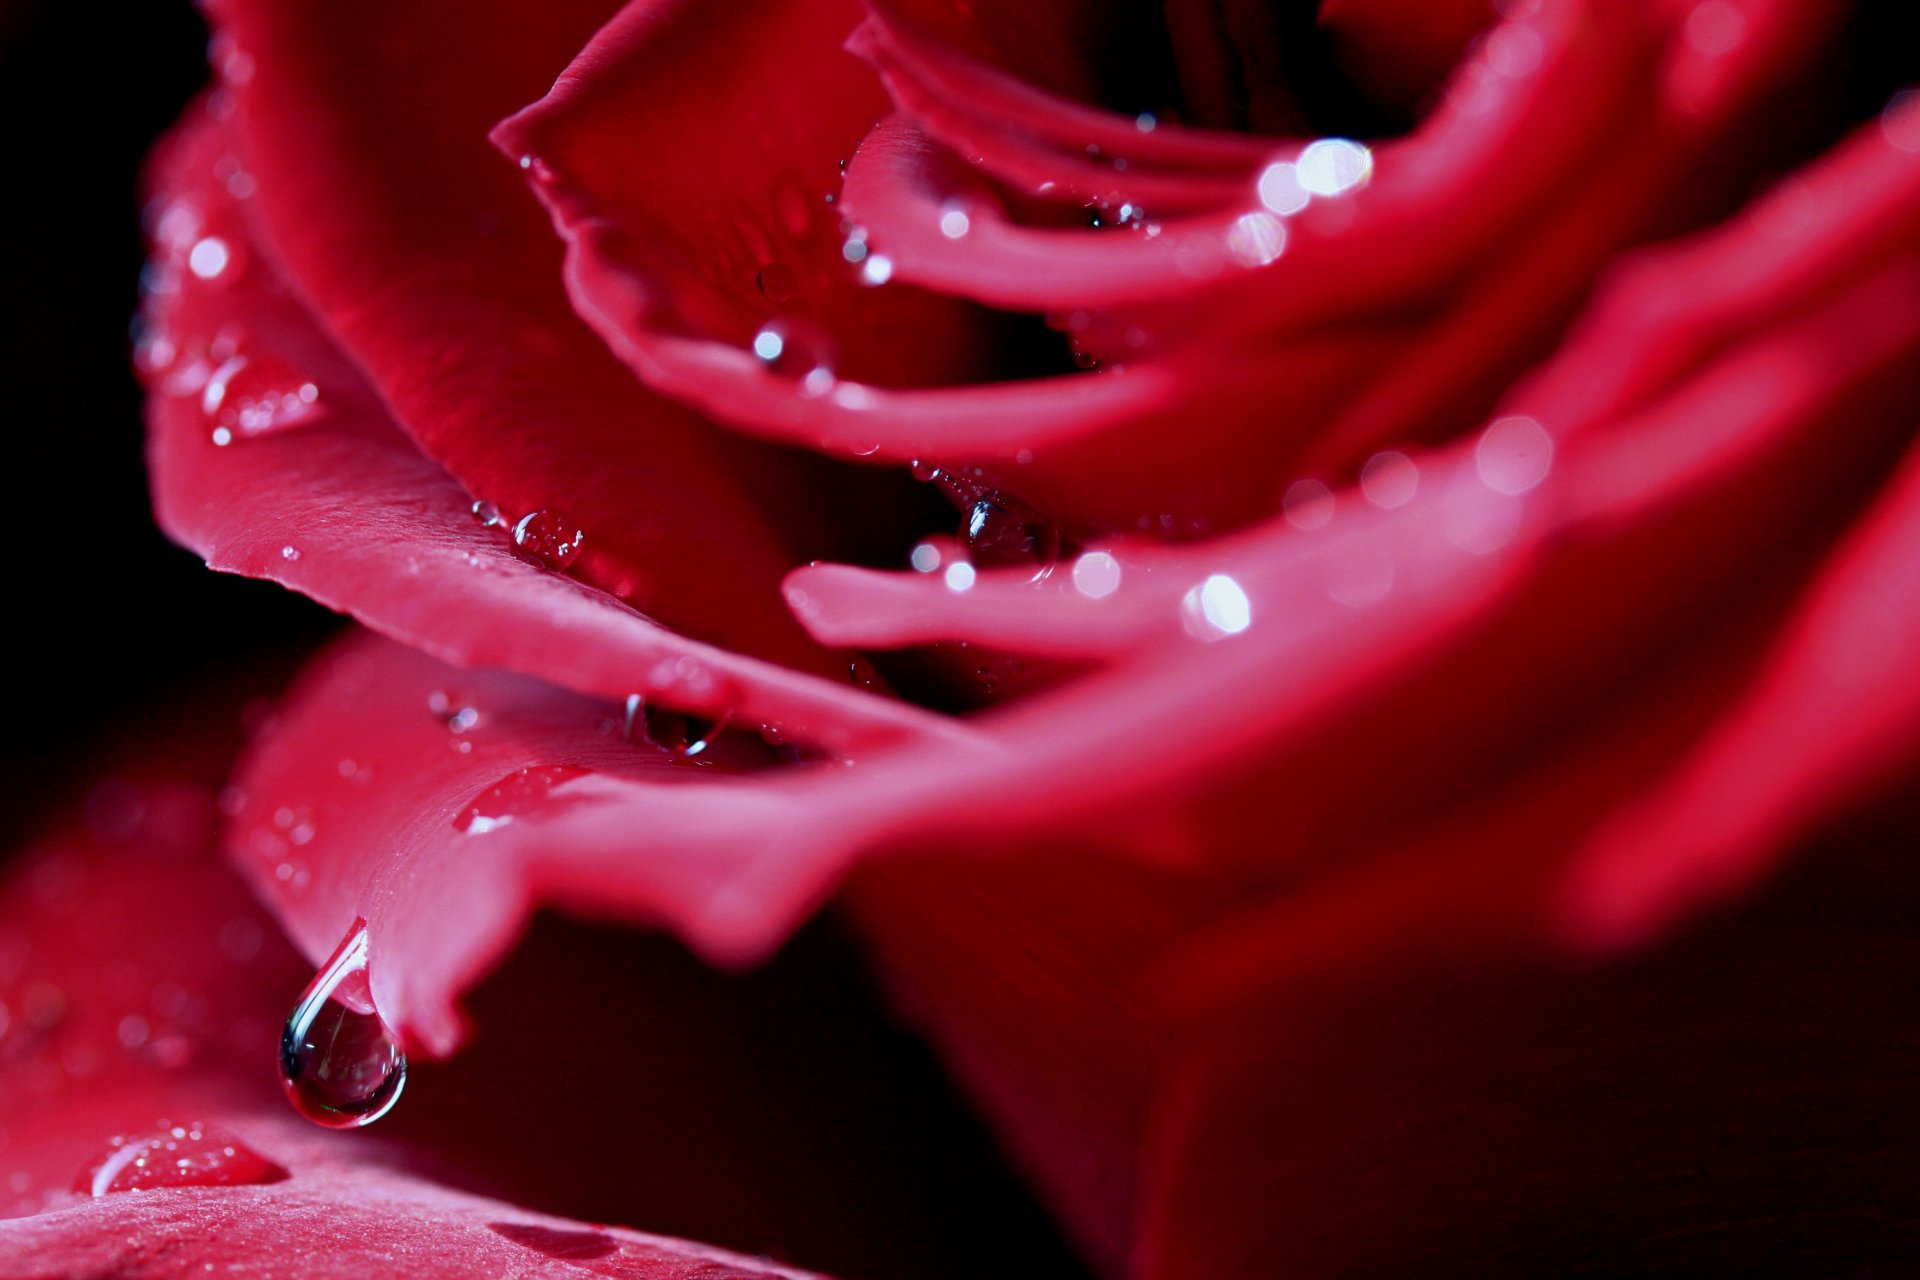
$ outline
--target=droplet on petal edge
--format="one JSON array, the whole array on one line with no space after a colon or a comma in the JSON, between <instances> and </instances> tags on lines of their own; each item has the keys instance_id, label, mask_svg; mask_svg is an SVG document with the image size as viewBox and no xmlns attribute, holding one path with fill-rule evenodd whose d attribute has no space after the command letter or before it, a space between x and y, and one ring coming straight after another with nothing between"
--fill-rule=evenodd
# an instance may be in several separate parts
<instances>
[{"instance_id":1,"label":"droplet on petal edge","mask_svg":"<svg viewBox=\"0 0 1920 1280\"><path fill-rule=\"evenodd\" d=\"M197 1122L172 1124L162 1121L153 1131L130 1135L116 1135L102 1152L82 1169L72 1186L77 1193L98 1197L114 1193L163 1188L255 1185L281 1181L289 1175L285 1169L253 1151L229 1132Z\"/></svg>"},{"instance_id":2,"label":"droplet on petal edge","mask_svg":"<svg viewBox=\"0 0 1920 1280\"><path fill-rule=\"evenodd\" d=\"M284 1090L297 1111L317 1124L333 1128L360 1127L380 1118L397 1102L405 1082L406 1060L397 1036L382 1020L372 1002L365 921L356 919L341 945L303 993L284 1027L280 1051L280 1070Z\"/></svg>"}]
</instances>

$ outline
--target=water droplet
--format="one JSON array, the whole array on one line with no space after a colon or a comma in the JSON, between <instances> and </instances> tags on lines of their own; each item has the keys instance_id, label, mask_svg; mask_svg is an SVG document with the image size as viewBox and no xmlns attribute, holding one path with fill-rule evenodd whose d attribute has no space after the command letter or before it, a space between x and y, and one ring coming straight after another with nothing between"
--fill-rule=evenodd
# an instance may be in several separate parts
<instances>
[{"instance_id":1,"label":"water droplet","mask_svg":"<svg viewBox=\"0 0 1920 1280\"><path fill-rule=\"evenodd\" d=\"M803 395L817 396L831 389L834 379L829 342L823 332L787 318L770 321L755 334L751 345L755 356L767 368L798 383Z\"/></svg>"},{"instance_id":2,"label":"water droplet","mask_svg":"<svg viewBox=\"0 0 1920 1280\"><path fill-rule=\"evenodd\" d=\"M467 835L483 835L512 824L517 819L534 812L554 789L566 781L589 774L589 770L573 765L547 765L523 768L501 779L468 803L453 820L453 829Z\"/></svg>"},{"instance_id":3,"label":"water droplet","mask_svg":"<svg viewBox=\"0 0 1920 1280\"><path fill-rule=\"evenodd\" d=\"M1144 230L1146 226L1146 210L1130 200L1122 200L1117 203L1099 203L1092 208L1092 212L1087 219L1087 225L1097 229L1103 226L1118 226L1127 230Z\"/></svg>"},{"instance_id":4,"label":"water droplet","mask_svg":"<svg viewBox=\"0 0 1920 1280\"><path fill-rule=\"evenodd\" d=\"M639 727L644 734L646 728L640 718L644 710L644 701L639 693L633 693L626 696L623 705L623 716L621 728L622 739L629 742L633 741L634 730Z\"/></svg>"},{"instance_id":5,"label":"water droplet","mask_svg":"<svg viewBox=\"0 0 1920 1280\"><path fill-rule=\"evenodd\" d=\"M788 301L794 296L797 288L797 279L792 269L780 263L771 263L762 268L756 278L757 285L763 296L776 303Z\"/></svg>"},{"instance_id":6,"label":"water droplet","mask_svg":"<svg viewBox=\"0 0 1920 1280\"><path fill-rule=\"evenodd\" d=\"M291 544L282 546L281 553L282 558L289 563L298 561L303 553L295 546Z\"/></svg>"},{"instance_id":7,"label":"water droplet","mask_svg":"<svg viewBox=\"0 0 1920 1280\"><path fill-rule=\"evenodd\" d=\"M202 411L215 428L215 443L226 444L237 438L253 436L301 424L319 416L321 395L315 382L285 362L262 356L234 356L221 364L208 381L202 394Z\"/></svg>"},{"instance_id":8,"label":"water droplet","mask_svg":"<svg viewBox=\"0 0 1920 1280\"><path fill-rule=\"evenodd\" d=\"M1023 501L1004 494L993 494L977 498L968 511L963 532L972 558L977 564L988 567L1026 565L1044 573L1058 560L1060 539L1057 528L1043 515Z\"/></svg>"},{"instance_id":9,"label":"water droplet","mask_svg":"<svg viewBox=\"0 0 1920 1280\"><path fill-rule=\"evenodd\" d=\"M949 239L958 240L968 235L971 228L971 220L969 215L964 209L957 207L949 207L943 211L939 220L939 227L943 236Z\"/></svg>"},{"instance_id":10,"label":"water droplet","mask_svg":"<svg viewBox=\"0 0 1920 1280\"><path fill-rule=\"evenodd\" d=\"M470 508L471 515L484 527L498 527L505 523L499 507L493 503L485 501L475 501Z\"/></svg>"},{"instance_id":11,"label":"water droplet","mask_svg":"<svg viewBox=\"0 0 1920 1280\"><path fill-rule=\"evenodd\" d=\"M339 1128L363 1126L381 1117L396 1103L405 1082L406 1061L397 1036L380 1017L372 1002L365 921L356 920L336 952L301 996L283 1030L280 1052L281 1077L287 1096L301 1114L323 1126Z\"/></svg>"},{"instance_id":12,"label":"water droplet","mask_svg":"<svg viewBox=\"0 0 1920 1280\"><path fill-rule=\"evenodd\" d=\"M463 733L475 726L481 718L477 708L467 703L462 699L437 689L428 696L428 709L453 733Z\"/></svg>"},{"instance_id":13,"label":"water droplet","mask_svg":"<svg viewBox=\"0 0 1920 1280\"><path fill-rule=\"evenodd\" d=\"M229 1132L197 1122L170 1125L164 1121L151 1132L115 1136L100 1155L83 1168L72 1187L76 1192L94 1197L157 1188L256 1185L280 1181L288 1177L286 1170L254 1152Z\"/></svg>"},{"instance_id":14,"label":"water droplet","mask_svg":"<svg viewBox=\"0 0 1920 1280\"><path fill-rule=\"evenodd\" d=\"M712 747L727 726L729 717L723 714L717 719L711 720L654 706L643 707L641 722L646 740L682 758L693 759L700 757Z\"/></svg>"},{"instance_id":15,"label":"water droplet","mask_svg":"<svg viewBox=\"0 0 1920 1280\"><path fill-rule=\"evenodd\" d=\"M1135 118L1135 126L1140 132L1149 133L1158 127L1158 119L1152 112L1142 112Z\"/></svg>"},{"instance_id":16,"label":"water droplet","mask_svg":"<svg viewBox=\"0 0 1920 1280\"><path fill-rule=\"evenodd\" d=\"M538 557L552 568L565 569L577 560L583 547L584 532L561 512L554 509L541 509L526 515L513 527L512 538L517 547Z\"/></svg>"},{"instance_id":17,"label":"water droplet","mask_svg":"<svg viewBox=\"0 0 1920 1280\"><path fill-rule=\"evenodd\" d=\"M870 254L861 265L860 279L863 284L877 286L887 283L891 278L893 271L893 265L889 257L882 254Z\"/></svg>"}]
</instances>

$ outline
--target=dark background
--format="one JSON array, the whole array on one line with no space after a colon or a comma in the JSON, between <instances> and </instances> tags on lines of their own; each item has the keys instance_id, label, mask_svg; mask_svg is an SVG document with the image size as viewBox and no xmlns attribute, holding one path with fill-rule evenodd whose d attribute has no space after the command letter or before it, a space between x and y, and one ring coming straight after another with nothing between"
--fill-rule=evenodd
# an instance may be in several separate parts
<instances>
[{"instance_id":1,"label":"dark background","mask_svg":"<svg viewBox=\"0 0 1920 1280\"><path fill-rule=\"evenodd\" d=\"M144 152L204 80L205 29L188 3L140 3L104 13L90 5L0 0L0 116L11 123L8 193L0 202L0 384L11 451L6 520L12 534L6 633L11 688L4 690L0 804L10 848L93 758L128 748L124 733L182 685L269 661L324 635L334 624L324 611L276 587L207 572L197 557L168 543L152 523L141 456L140 394L131 371L129 331L142 261L136 186Z\"/></svg>"},{"instance_id":2,"label":"dark background","mask_svg":"<svg viewBox=\"0 0 1920 1280\"><path fill-rule=\"evenodd\" d=\"M1037 1275L1071 1280L1080 1271L922 1044L888 1018L846 934L829 918L815 923L769 965L749 975L712 974L663 937L543 919L514 960L472 996L477 1041L451 1064L419 1064L405 1100L380 1132L440 1150L481 1184L538 1209L628 1223L838 1270L849 1279ZM138 187L144 153L204 81L206 29L185 0L101 10L54 0L0 0L0 116L13 124L8 192L0 202L0 355L12 464L7 483L11 537L4 733L0 733L0 863L71 806L121 756L167 749L165 735L252 691L270 693L339 621L280 587L212 573L153 526L142 459L141 397L129 360L141 260ZM557 1105L541 1106L541 1090L558 1082Z\"/></svg>"}]
</instances>

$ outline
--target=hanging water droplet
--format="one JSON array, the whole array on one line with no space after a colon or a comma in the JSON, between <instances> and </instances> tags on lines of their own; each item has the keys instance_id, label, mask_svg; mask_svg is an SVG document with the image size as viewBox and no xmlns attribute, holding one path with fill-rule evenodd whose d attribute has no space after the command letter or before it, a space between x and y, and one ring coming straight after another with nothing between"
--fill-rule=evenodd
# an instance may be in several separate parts
<instances>
[{"instance_id":1,"label":"hanging water droplet","mask_svg":"<svg viewBox=\"0 0 1920 1280\"><path fill-rule=\"evenodd\" d=\"M797 279L792 269L781 263L770 263L761 269L755 280L761 293L771 301L778 303L791 300L797 288Z\"/></svg>"},{"instance_id":2,"label":"hanging water droplet","mask_svg":"<svg viewBox=\"0 0 1920 1280\"><path fill-rule=\"evenodd\" d=\"M476 501L470 506L471 515L484 527L498 527L505 523L499 507L495 503L484 501Z\"/></svg>"},{"instance_id":3,"label":"hanging water droplet","mask_svg":"<svg viewBox=\"0 0 1920 1280\"><path fill-rule=\"evenodd\" d=\"M964 533L972 559L982 567L1029 565L1041 573L1051 568L1059 557L1060 538L1057 528L1043 515L1025 502L1006 494L990 494L977 498L968 510Z\"/></svg>"},{"instance_id":4,"label":"hanging water droplet","mask_svg":"<svg viewBox=\"0 0 1920 1280\"><path fill-rule=\"evenodd\" d=\"M216 443L225 444L236 438L248 437L301 424L319 416L320 395L317 383L285 362L262 356L234 356L221 364L208 381L202 394L202 411L213 425Z\"/></svg>"},{"instance_id":5,"label":"hanging water droplet","mask_svg":"<svg viewBox=\"0 0 1920 1280\"><path fill-rule=\"evenodd\" d=\"M83 1168L72 1186L75 1192L93 1197L156 1188L256 1185L281 1181L288 1176L285 1169L261 1156L225 1130L197 1122L171 1125L163 1121L155 1130L131 1135L115 1135L106 1148Z\"/></svg>"},{"instance_id":6,"label":"hanging water droplet","mask_svg":"<svg viewBox=\"0 0 1920 1280\"><path fill-rule=\"evenodd\" d=\"M371 1123L391 1109L403 1089L407 1063L396 1034L382 1020L372 1002L365 921L356 919L341 945L304 992L285 1025L280 1048L280 1073L287 1097L303 1116L326 1127L355 1127Z\"/></svg>"},{"instance_id":7,"label":"hanging water droplet","mask_svg":"<svg viewBox=\"0 0 1920 1280\"><path fill-rule=\"evenodd\" d=\"M512 536L515 546L538 557L553 569L565 569L578 559L584 542L584 532L563 513L554 509L541 509L526 515L513 527Z\"/></svg>"},{"instance_id":8,"label":"hanging water droplet","mask_svg":"<svg viewBox=\"0 0 1920 1280\"><path fill-rule=\"evenodd\" d=\"M803 395L818 396L831 389L834 381L829 340L817 329L786 317L768 323L753 336L752 349L757 359L770 370L796 382Z\"/></svg>"}]
</instances>

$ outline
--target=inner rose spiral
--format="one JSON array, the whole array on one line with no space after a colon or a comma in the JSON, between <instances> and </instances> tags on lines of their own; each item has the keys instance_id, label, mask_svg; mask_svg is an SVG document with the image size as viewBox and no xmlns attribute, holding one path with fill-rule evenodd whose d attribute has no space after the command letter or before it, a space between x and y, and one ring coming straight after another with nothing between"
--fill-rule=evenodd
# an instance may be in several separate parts
<instances>
[{"instance_id":1,"label":"inner rose spiral","mask_svg":"<svg viewBox=\"0 0 1920 1280\"><path fill-rule=\"evenodd\" d=\"M1504 1242L1552 1258L1554 1207L1602 1205L1583 1257L1645 1263L1666 1214L1846 1216L1849 1191L1787 1179L1792 1143L1748 1117L1819 1073L1781 1045L1809 1036L1877 1053L1868 1010L1905 940L1819 934L1780 901L1817 848L1828 906L1914 890L1913 871L1872 862L1920 752L1920 101L1885 63L1883 6L1756 0L1099 4L1089 0L636 0L630 4L210 0L216 82L153 157L142 369L158 519L217 569L281 581L364 624L316 660L252 742L223 803L230 858L314 967L353 940L378 1017L417 1054L452 1055L465 1035L457 998L503 957L539 905L667 927L715 964L755 962L830 898L1093 1266L1112 1276L1348 1274L1468 1267ZM1912 1099L1865 1085L1833 1105L1914 1117Z\"/></svg>"}]
</instances>

